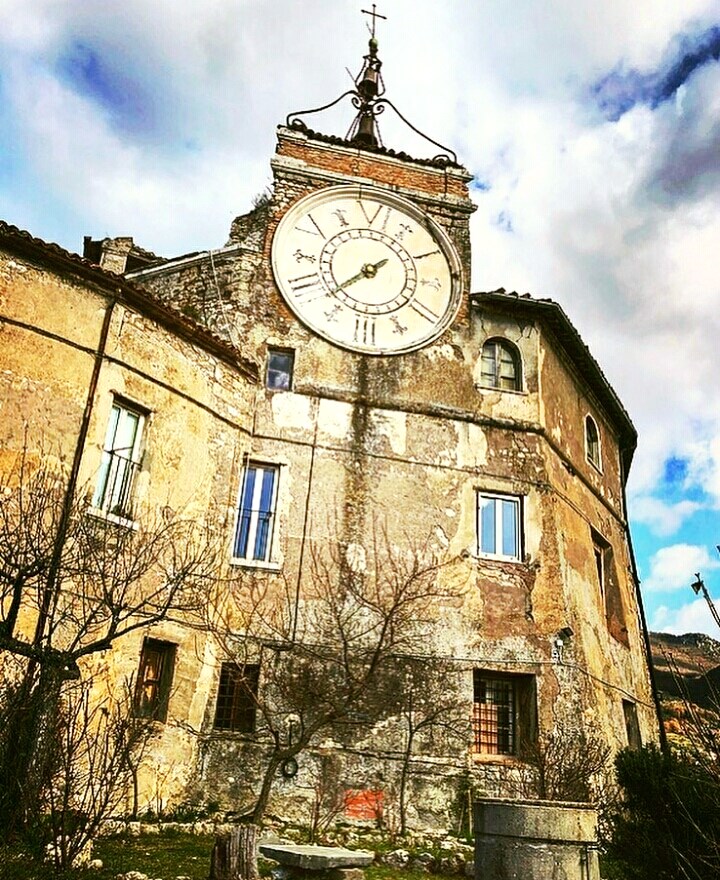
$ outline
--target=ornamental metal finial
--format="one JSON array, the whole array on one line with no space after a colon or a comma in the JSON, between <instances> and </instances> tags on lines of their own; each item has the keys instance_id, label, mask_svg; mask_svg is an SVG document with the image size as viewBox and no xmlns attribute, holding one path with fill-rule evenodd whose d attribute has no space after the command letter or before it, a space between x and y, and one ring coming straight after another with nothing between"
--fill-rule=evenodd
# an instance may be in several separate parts
<instances>
[{"instance_id":1,"label":"ornamental metal finial","mask_svg":"<svg viewBox=\"0 0 720 880\"><path fill-rule=\"evenodd\" d=\"M372 5L372 11L365 10L361 10L362 13L371 16L372 20L371 35L371 41L375 41L377 49L377 41L375 40L376 18L387 20L387 16L382 15L376 12L376 5L374 2Z\"/></svg>"},{"instance_id":2,"label":"ornamental metal finial","mask_svg":"<svg viewBox=\"0 0 720 880\"><path fill-rule=\"evenodd\" d=\"M374 2L371 11L362 8L361 12L371 17L372 25L368 25L370 36L368 53L363 58L363 66L354 81L355 88L347 91L328 104L312 109L289 114L286 120L286 126L306 131L307 127L300 117L317 113L327 110L349 96L357 113L345 137L346 141L360 147L375 149L383 146L376 118L385 111L386 106L390 106L401 120L414 132L443 151L432 160L439 165L457 164L457 157L454 152L426 135L409 122L389 99L383 97L385 88L381 72L382 64L378 56L378 41L376 37L376 25L377 19L387 20L387 16L378 13Z\"/></svg>"},{"instance_id":3,"label":"ornamental metal finial","mask_svg":"<svg viewBox=\"0 0 720 880\"><path fill-rule=\"evenodd\" d=\"M376 12L376 4L372 3L372 11L361 9L362 13L371 16L372 23L368 54L364 56L363 66L355 81L360 101L353 99L353 103L358 109L358 113L347 134L347 139L361 146L377 147L381 142L375 120L376 114L385 108L375 103L385 92L381 71L382 63L377 55L378 43L375 33L377 18L387 20L387 17Z\"/></svg>"}]
</instances>

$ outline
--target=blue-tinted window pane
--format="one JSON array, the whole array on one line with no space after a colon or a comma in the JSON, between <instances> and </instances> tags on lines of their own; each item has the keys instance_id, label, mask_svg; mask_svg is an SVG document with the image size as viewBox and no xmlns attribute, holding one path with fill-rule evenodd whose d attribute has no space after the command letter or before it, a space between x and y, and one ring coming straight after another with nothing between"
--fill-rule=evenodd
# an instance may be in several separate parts
<instances>
[{"instance_id":1,"label":"blue-tinted window pane","mask_svg":"<svg viewBox=\"0 0 720 880\"><path fill-rule=\"evenodd\" d=\"M245 480L241 502L237 528L234 556L242 558L246 556L249 535L251 516L251 508L257 470L256 468L252 467L245 472Z\"/></svg>"},{"instance_id":2,"label":"blue-tinted window pane","mask_svg":"<svg viewBox=\"0 0 720 880\"><path fill-rule=\"evenodd\" d=\"M260 497L260 502L254 552L254 559L263 560L267 558L269 549L268 543L271 532L272 509L275 471L270 469L262 469L262 481Z\"/></svg>"},{"instance_id":3,"label":"blue-tinted window pane","mask_svg":"<svg viewBox=\"0 0 720 880\"><path fill-rule=\"evenodd\" d=\"M480 550L484 553L496 553L496 532L495 519L496 499L480 497L479 501L480 507L480 521L481 543Z\"/></svg>"},{"instance_id":4,"label":"blue-tinted window pane","mask_svg":"<svg viewBox=\"0 0 720 880\"><path fill-rule=\"evenodd\" d=\"M519 555L518 551L517 528L517 524L518 504L513 500L501 500L502 510L502 555L515 557Z\"/></svg>"}]
</instances>

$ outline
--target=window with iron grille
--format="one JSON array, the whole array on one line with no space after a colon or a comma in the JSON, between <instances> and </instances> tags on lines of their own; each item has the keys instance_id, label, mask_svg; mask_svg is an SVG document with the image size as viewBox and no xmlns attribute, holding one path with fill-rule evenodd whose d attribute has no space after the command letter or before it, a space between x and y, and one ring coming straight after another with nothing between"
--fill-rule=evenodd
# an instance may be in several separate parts
<instances>
[{"instance_id":1,"label":"window with iron grille","mask_svg":"<svg viewBox=\"0 0 720 880\"><path fill-rule=\"evenodd\" d=\"M519 391L522 387L521 380L520 357L516 347L506 340L496 339L489 339L483 346L481 358L481 387Z\"/></svg>"},{"instance_id":2,"label":"window with iron grille","mask_svg":"<svg viewBox=\"0 0 720 880\"><path fill-rule=\"evenodd\" d=\"M266 387L271 390L291 390L292 384L294 361L294 352L290 350L276 349L269 348L267 356L266 383Z\"/></svg>"},{"instance_id":3,"label":"window with iron grille","mask_svg":"<svg viewBox=\"0 0 720 880\"><path fill-rule=\"evenodd\" d=\"M149 638L144 638L135 690L134 708L137 716L162 721L166 721L175 662L176 644Z\"/></svg>"},{"instance_id":4,"label":"window with iron grille","mask_svg":"<svg viewBox=\"0 0 720 880\"><path fill-rule=\"evenodd\" d=\"M133 409L116 399L112 405L110 417L107 428L98 479L92 503L93 507L106 513L127 519L132 518L131 506L134 482L141 465L142 436L145 423L145 415L138 410Z\"/></svg>"},{"instance_id":5,"label":"window with iron grille","mask_svg":"<svg viewBox=\"0 0 720 880\"><path fill-rule=\"evenodd\" d=\"M238 515L233 552L233 557L239 560L268 562L271 557L279 470L278 466L253 462L249 462L244 470L241 488Z\"/></svg>"},{"instance_id":6,"label":"window with iron grille","mask_svg":"<svg viewBox=\"0 0 720 880\"><path fill-rule=\"evenodd\" d=\"M474 670L474 696L472 726L473 730L473 750L476 754L493 755L518 755L520 743L526 743L534 736L535 718L534 677L524 675L504 676L481 670Z\"/></svg>"},{"instance_id":7,"label":"window with iron grille","mask_svg":"<svg viewBox=\"0 0 720 880\"><path fill-rule=\"evenodd\" d=\"M256 700L258 689L260 667L256 664L237 665L233 663L223 663L221 669L214 723L216 729L238 732L252 732L255 726Z\"/></svg>"}]
</instances>

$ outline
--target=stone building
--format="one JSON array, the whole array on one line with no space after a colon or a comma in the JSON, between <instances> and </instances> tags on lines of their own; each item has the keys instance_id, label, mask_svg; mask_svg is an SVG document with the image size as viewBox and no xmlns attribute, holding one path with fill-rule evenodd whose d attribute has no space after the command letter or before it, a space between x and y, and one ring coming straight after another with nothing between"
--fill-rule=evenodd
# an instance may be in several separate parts
<instances>
[{"instance_id":1,"label":"stone building","mask_svg":"<svg viewBox=\"0 0 720 880\"><path fill-rule=\"evenodd\" d=\"M451 156L423 161L378 146L371 108L379 96L374 41L357 82L361 111L349 139L322 136L298 121L278 128L272 191L233 223L225 246L164 260L135 246L131 238L85 241L85 261L3 226L2 359L4 444L16 448L22 421L43 411L42 435L67 452L82 443L82 475L95 489L94 505L109 514L113 502L103 496L105 458L122 442L136 474L127 492L159 506L174 496L194 510L219 509L227 533L228 565L243 577L293 585L299 602L314 589L308 558L313 548L333 542L345 549L352 571L363 571L379 528L392 549L424 546L450 566L440 576L452 582L455 599L435 615L425 659L449 664L448 689L469 726L467 741L437 737L412 758L411 822L444 825L464 786L490 796L515 793L534 744L601 740L614 750L658 738L658 721L649 668L647 637L628 529L625 486L637 439L630 417L559 304L503 291L471 292L469 173ZM247 667L243 687L213 637L169 620L122 643L105 662L108 676L155 677L152 698L163 705L145 775L146 797L159 790L164 801L204 800L242 811L256 792L265 734L250 692L263 689L263 662ZM337 777L349 815L392 814L403 747L401 734L387 722L314 744L275 785L273 811L305 810L329 749L341 761Z\"/></svg>"}]
</instances>

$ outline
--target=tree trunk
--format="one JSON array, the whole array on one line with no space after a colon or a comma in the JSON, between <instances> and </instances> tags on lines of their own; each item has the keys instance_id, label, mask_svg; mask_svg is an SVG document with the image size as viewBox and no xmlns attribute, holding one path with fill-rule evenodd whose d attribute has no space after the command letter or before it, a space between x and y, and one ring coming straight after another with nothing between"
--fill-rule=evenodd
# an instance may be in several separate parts
<instances>
[{"instance_id":1,"label":"tree trunk","mask_svg":"<svg viewBox=\"0 0 720 880\"><path fill-rule=\"evenodd\" d=\"M39 808L42 790L51 777L56 746L55 731L59 709L63 680L61 670L49 664L41 666L36 684L32 682L29 674L16 695L4 736L7 740L0 772L0 814L2 818L4 836L10 838L29 821L34 821L33 813Z\"/></svg>"},{"instance_id":2,"label":"tree trunk","mask_svg":"<svg viewBox=\"0 0 720 880\"><path fill-rule=\"evenodd\" d=\"M257 864L257 837L259 829L257 825L249 824L235 827L230 833L217 836L212 853L209 880L258 880L259 876Z\"/></svg>"},{"instance_id":3,"label":"tree trunk","mask_svg":"<svg viewBox=\"0 0 720 880\"><path fill-rule=\"evenodd\" d=\"M249 818L252 823L260 824L268 805L273 783L279 767L283 764L284 757L280 757L279 753L274 752L270 758L264 774L260 792L257 800Z\"/></svg>"}]
</instances>

